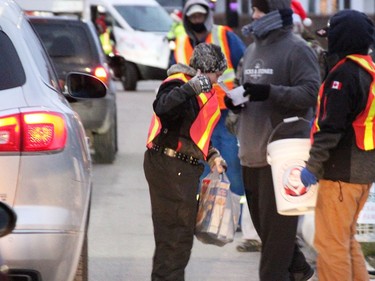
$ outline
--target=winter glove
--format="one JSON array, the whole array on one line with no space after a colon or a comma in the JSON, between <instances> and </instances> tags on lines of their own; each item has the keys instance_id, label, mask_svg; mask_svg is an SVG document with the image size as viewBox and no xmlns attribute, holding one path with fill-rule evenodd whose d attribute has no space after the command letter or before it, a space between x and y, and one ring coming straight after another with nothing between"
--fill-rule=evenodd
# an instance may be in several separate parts
<instances>
[{"instance_id":1,"label":"winter glove","mask_svg":"<svg viewBox=\"0 0 375 281\"><path fill-rule=\"evenodd\" d=\"M315 175L310 172L307 168L303 168L301 172L301 180L305 187L307 187L311 185L313 185L317 183L317 179Z\"/></svg>"},{"instance_id":2,"label":"winter glove","mask_svg":"<svg viewBox=\"0 0 375 281\"><path fill-rule=\"evenodd\" d=\"M243 86L245 90L245 91L243 94L244 98L245 96L249 96L249 98L250 102L255 101L263 101L267 99L268 99L270 91L270 85L265 84L261 84L245 83Z\"/></svg>"},{"instance_id":3,"label":"winter glove","mask_svg":"<svg viewBox=\"0 0 375 281\"><path fill-rule=\"evenodd\" d=\"M205 76L199 73L197 73L197 75L192 78L192 79L188 81L188 84L193 88L194 92L198 95L203 92L204 93L208 92L212 89L212 85L209 79Z\"/></svg>"},{"instance_id":4,"label":"winter glove","mask_svg":"<svg viewBox=\"0 0 375 281\"><path fill-rule=\"evenodd\" d=\"M233 104L232 99L225 95L224 98L224 102L226 107L232 111L234 112L232 113L239 113L239 111L245 107L245 104L241 104L236 106L234 105Z\"/></svg>"},{"instance_id":5,"label":"winter glove","mask_svg":"<svg viewBox=\"0 0 375 281\"><path fill-rule=\"evenodd\" d=\"M216 168L219 173L224 173L222 172L226 171L227 167L226 161L221 157L220 153L217 149L212 146L210 146L208 153L207 160L208 164L210 167L211 171L215 169Z\"/></svg>"}]
</instances>

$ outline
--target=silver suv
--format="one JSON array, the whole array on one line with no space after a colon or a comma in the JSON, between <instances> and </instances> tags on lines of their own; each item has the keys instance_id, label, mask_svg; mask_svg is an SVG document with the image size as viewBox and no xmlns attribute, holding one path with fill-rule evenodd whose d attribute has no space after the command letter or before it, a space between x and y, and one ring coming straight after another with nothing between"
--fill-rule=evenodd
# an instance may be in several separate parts
<instances>
[{"instance_id":1,"label":"silver suv","mask_svg":"<svg viewBox=\"0 0 375 281\"><path fill-rule=\"evenodd\" d=\"M39 39L20 8L11 0L0 0L0 48L2 54L0 60L0 199L12 207L18 216L15 230L5 238L0 239L0 258L10 269L9 274L12 280L51 281L60 281L87 280L87 232L89 220L92 183L92 166L88 140L79 116L71 107L67 99L74 100L78 103L103 98L106 93L106 86L98 79L89 74L69 73L66 80L66 92L62 91L52 64Z\"/></svg>"}]
</instances>

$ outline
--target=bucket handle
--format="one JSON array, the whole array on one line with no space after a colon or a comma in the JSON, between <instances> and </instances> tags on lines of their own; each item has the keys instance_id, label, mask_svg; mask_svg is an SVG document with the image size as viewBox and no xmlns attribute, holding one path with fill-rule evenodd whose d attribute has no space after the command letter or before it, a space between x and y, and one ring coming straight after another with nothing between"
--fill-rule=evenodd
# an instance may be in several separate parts
<instances>
[{"instance_id":1,"label":"bucket handle","mask_svg":"<svg viewBox=\"0 0 375 281\"><path fill-rule=\"evenodd\" d=\"M267 142L267 146L270 143L274 135L279 128L284 125L288 123L296 122L299 121L303 121L309 123L310 123L310 121L302 117L294 116L295 117L291 117L283 119L283 121L278 124L273 130L270 135Z\"/></svg>"}]
</instances>

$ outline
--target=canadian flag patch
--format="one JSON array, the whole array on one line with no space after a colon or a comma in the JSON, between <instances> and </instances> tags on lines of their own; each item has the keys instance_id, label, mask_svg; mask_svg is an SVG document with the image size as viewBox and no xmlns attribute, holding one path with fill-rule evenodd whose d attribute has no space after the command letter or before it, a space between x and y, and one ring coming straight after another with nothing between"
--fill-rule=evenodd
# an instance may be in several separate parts
<instances>
[{"instance_id":1,"label":"canadian flag patch","mask_svg":"<svg viewBox=\"0 0 375 281\"><path fill-rule=\"evenodd\" d=\"M337 81L333 81L331 87L331 89L341 90L342 84L341 82Z\"/></svg>"}]
</instances>

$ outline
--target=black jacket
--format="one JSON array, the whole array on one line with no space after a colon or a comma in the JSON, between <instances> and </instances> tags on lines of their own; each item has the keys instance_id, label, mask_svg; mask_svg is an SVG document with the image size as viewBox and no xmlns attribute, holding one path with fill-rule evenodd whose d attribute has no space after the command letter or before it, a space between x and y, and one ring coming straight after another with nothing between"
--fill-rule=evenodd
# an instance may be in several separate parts
<instances>
[{"instance_id":1,"label":"black jacket","mask_svg":"<svg viewBox=\"0 0 375 281\"><path fill-rule=\"evenodd\" d=\"M320 131L314 134L314 140L313 145L310 151L310 157L307 163L307 168L316 175L319 179L323 179L365 184L375 182L375 150L367 151L360 150L356 145L354 131L352 124L358 114L364 110L366 105L370 86L372 79L371 75L358 64L350 60L348 60L329 73L324 83L323 96L321 100L319 117L318 122Z\"/></svg>"},{"instance_id":2,"label":"black jacket","mask_svg":"<svg viewBox=\"0 0 375 281\"><path fill-rule=\"evenodd\" d=\"M162 125L162 129L160 133L153 142L163 147L167 147L176 150L177 148L181 152L199 159L204 159L203 154L190 137L190 128L197 116L200 110L198 102L196 98L196 94L190 85L178 79L174 79L167 82L162 83L158 91L156 99L153 104L153 108L156 115L160 118Z\"/></svg>"}]
</instances>

